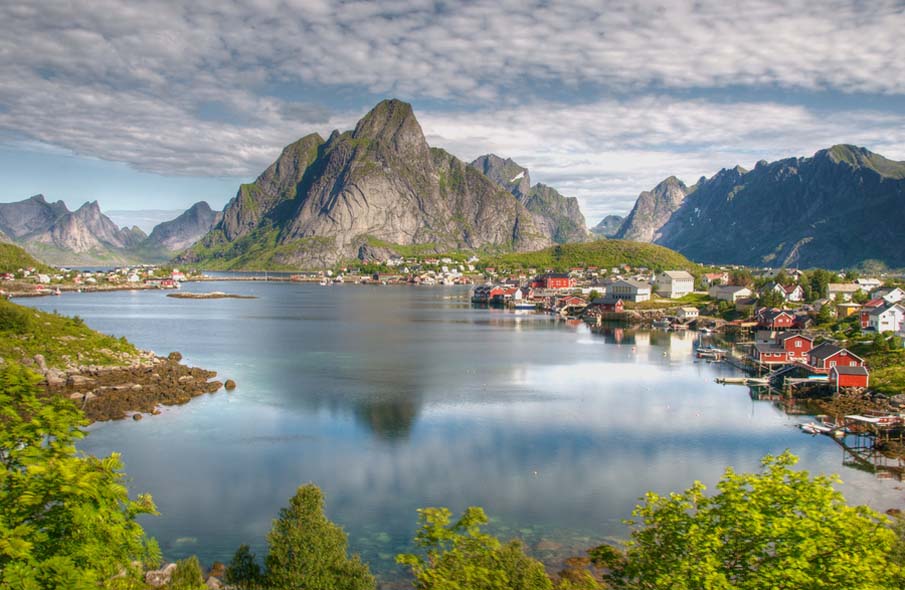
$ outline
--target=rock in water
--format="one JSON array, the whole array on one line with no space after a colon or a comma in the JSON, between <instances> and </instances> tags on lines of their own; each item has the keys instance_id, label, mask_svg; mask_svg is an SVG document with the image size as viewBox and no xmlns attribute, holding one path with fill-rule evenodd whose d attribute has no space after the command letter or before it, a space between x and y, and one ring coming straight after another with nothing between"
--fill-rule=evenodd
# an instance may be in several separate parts
<instances>
[{"instance_id":1,"label":"rock in water","mask_svg":"<svg viewBox=\"0 0 905 590\"><path fill-rule=\"evenodd\" d=\"M235 381L231 379L227 379L224 384L224 386L227 391L231 391L235 389L237 385Z\"/></svg>"}]
</instances>

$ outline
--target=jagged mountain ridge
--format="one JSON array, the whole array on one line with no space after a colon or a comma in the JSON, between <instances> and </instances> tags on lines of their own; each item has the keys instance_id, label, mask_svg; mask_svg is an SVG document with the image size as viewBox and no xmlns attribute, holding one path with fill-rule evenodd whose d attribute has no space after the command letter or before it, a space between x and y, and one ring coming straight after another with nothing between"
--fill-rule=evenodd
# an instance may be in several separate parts
<instances>
[{"instance_id":1,"label":"jagged mountain ridge","mask_svg":"<svg viewBox=\"0 0 905 590\"><path fill-rule=\"evenodd\" d=\"M584 216L581 212L577 199L563 196L554 188L541 183L531 185L529 170L519 165L510 158L504 159L494 154L488 154L476 158L470 165L512 194L534 215L536 224L557 243L585 241L589 239L589 234Z\"/></svg>"},{"instance_id":2,"label":"jagged mountain ridge","mask_svg":"<svg viewBox=\"0 0 905 590\"><path fill-rule=\"evenodd\" d=\"M314 133L286 147L280 156L254 183L243 185L224 210L223 220L202 240L176 260L219 268L322 267L374 251L374 247L415 246L438 252L463 249L536 250L552 244L552 239L539 228L533 215L518 200L480 172L441 149L430 148L409 104L394 99L380 102L348 132L334 131L326 141Z\"/></svg>"},{"instance_id":3,"label":"jagged mountain ridge","mask_svg":"<svg viewBox=\"0 0 905 590\"><path fill-rule=\"evenodd\" d=\"M160 262L170 259L179 248L169 248L175 242L185 242L187 238L179 238L179 230L155 227L157 234L153 240L136 226L130 228L118 226L102 213L97 201L87 202L74 211L70 211L63 201L48 203L43 195L36 195L25 200L11 203L0 203L0 234L7 236L8 241L22 246L31 254L50 264L63 265L99 265L144 262ZM193 241L210 229L212 222L202 230L195 229ZM205 215L203 208L210 209L205 202L196 212L199 222ZM160 241L160 236L167 236L167 240ZM197 208L197 203L185 215Z\"/></svg>"},{"instance_id":4,"label":"jagged mountain ridge","mask_svg":"<svg viewBox=\"0 0 905 590\"><path fill-rule=\"evenodd\" d=\"M617 215L607 215L595 226L589 230L594 234L609 238L613 237L617 234L625 219L623 216Z\"/></svg>"},{"instance_id":5,"label":"jagged mountain ridge","mask_svg":"<svg viewBox=\"0 0 905 590\"><path fill-rule=\"evenodd\" d=\"M222 212L212 210L206 201L199 201L174 219L156 225L147 239L144 246L169 252L180 252L189 247L206 234L215 225L222 219Z\"/></svg>"},{"instance_id":6,"label":"jagged mountain ridge","mask_svg":"<svg viewBox=\"0 0 905 590\"><path fill-rule=\"evenodd\" d=\"M817 152L813 157L789 158L770 163L761 160L751 171L738 167L722 170L711 178L702 178L696 185L682 189L678 181L674 185L680 190L659 209L654 207L652 216L656 221L646 224L627 219L619 233L638 237L676 250L700 262L756 265L840 268L857 266L875 259L893 268L905 268L905 162L897 162L856 146L838 145ZM634 210L643 208L643 192Z\"/></svg>"}]
</instances>

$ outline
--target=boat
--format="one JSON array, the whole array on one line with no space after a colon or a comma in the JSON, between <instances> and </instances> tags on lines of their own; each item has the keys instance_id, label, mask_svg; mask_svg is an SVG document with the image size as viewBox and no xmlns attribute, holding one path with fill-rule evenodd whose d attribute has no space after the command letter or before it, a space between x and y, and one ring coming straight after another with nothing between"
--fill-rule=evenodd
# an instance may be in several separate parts
<instances>
[{"instance_id":1,"label":"boat","mask_svg":"<svg viewBox=\"0 0 905 590\"><path fill-rule=\"evenodd\" d=\"M526 301L518 301L513 304L513 308L519 310L533 310L537 307L534 302Z\"/></svg>"},{"instance_id":2,"label":"boat","mask_svg":"<svg viewBox=\"0 0 905 590\"><path fill-rule=\"evenodd\" d=\"M816 435L817 434L831 434L835 429L824 425L813 422L809 422L807 423L803 423L798 425L801 430L807 433Z\"/></svg>"},{"instance_id":3,"label":"boat","mask_svg":"<svg viewBox=\"0 0 905 590\"><path fill-rule=\"evenodd\" d=\"M702 327L697 330L703 334L712 334L713 332L714 331L710 328L706 327Z\"/></svg>"},{"instance_id":4,"label":"boat","mask_svg":"<svg viewBox=\"0 0 905 590\"><path fill-rule=\"evenodd\" d=\"M669 319L664 318L658 319L653 321L653 326L656 328L668 328L671 326L671 322Z\"/></svg>"},{"instance_id":5,"label":"boat","mask_svg":"<svg viewBox=\"0 0 905 590\"><path fill-rule=\"evenodd\" d=\"M324 279L319 282L320 287L321 286L328 286L329 284L326 279Z\"/></svg>"}]
</instances>

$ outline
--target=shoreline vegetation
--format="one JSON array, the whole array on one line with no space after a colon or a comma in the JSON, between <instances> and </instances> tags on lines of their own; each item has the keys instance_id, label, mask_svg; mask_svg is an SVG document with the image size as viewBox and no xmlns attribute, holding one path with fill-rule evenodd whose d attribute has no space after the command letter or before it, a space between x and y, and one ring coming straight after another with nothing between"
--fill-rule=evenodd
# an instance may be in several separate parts
<instances>
[{"instance_id":1,"label":"shoreline vegetation","mask_svg":"<svg viewBox=\"0 0 905 590\"><path fill-rule=\"evenodd\" d=\"M40 385L48 394L72 400L90 421L117 420L130 416L141 420L142 413L159 414L159 406L183 404L200 395L217 392L225 384L215 379L217 372L181 364L182 355L176 351L164 357L138 349L124 338L116 338L91 330L80 317L66 317L33 309L0 299L0 356L5 364L20 364L41 376ZM227 389L235 388L235 383L227 379Z\"/></svg>"}]
</instances>

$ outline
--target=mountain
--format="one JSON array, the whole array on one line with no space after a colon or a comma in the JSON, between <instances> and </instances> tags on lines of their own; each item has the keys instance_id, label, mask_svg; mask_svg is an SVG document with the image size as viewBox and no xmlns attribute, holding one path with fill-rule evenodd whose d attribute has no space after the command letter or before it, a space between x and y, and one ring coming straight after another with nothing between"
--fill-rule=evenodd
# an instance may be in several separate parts
<instances>
[{"instance_id":1,"label":"mountain","mask_svg":"<svg viewBox=\"0 0 905 590\"><path fill-rule=\"evenodd\" d=\"M126 263L136 260L127 250L138 246L147 236L138 228L119 228L101 212L97 200L85 204L73 212L66 211L45 228L36 230L17 239L27 250L50 264L62 265Z\"/></svg>"},{"instance_id":2,"label":"mountain","mask_svg":"<svg viewBox=\"0 0 905 590\"><path fill-rule=\"evenodd\" d=\"M11 239L15 240L47 229L59 218L69 212L64 202L48 203L43 195L39 194L22 201L11 203L0 203L0 230Z\"/></svg>"},{"instance_id":3,"label":"mountain","mask_svg":"<svg viewBox=\"0 0 905 590\"><path fill-rule=\"evenodd\" d=\"M555 243L587 241L589 236L584 217L580 210L577 199L573 197L565 197L552 187L539 183L532 186L528 169L517 164L511 158L503 159L493 154L488 154L475 159L470 165L516 197L534 216L535 222L544 233L551 236Z\"/></svg>"},{"instance_id":4,"label":"mountain","mask_svg":"<svg viewBox=\"0 0 905 590\"><path fill-rule=\"evenodd\" d=\"M175 253L180 252L193 244L210 231L222 218L222 213L212 210L207 202L200 200L174 219L160 223L154 227L143 246L150 249L158 249L166 252Z\"/></svg>"},{"instance_id":5,"label":"mountain","mask_svg":"<svg viewBox=\"0 0 905 590\"><path fill-rule=\"evenodd\" d=\"M642 192L633 212L639 221L627 219L620 233L669 247L695 260L713 263L837 268L854 267L868 261L878 261L894 268L905 268L905 162L896 162L862 148L849 145L837 145L817 152L813 157L791 158L769 163L761 160L751 172L738 167L723 170L689 188L676 179L666 179L652 193L668 182L672 188L659 196Z\"/></svg>"},{"instance_id":6,"label":"mountain","mask_svg":"<svg viewBox=\"0 0 905 590\"><path fill-rule=\"evenodd\" d=\"M552 236L545 234L523 204L479 171L442 150L429 147L409 104L396 100L384 100L359 121L353 131L334 131L326 141L313 133L284 148L281 156L251 184L242 185L223 211L223 218L202 240L176 259L213 268L276 268L323 267L358 256L365 257L373 247L414 246L434 252L462 249L534 250L553 244Z\"/></svg>"},{"instance_id":7,"label":"mountain","mask_svg":"<svg viewBox=\"0 0 905 590\"><path fill-rule=\"evenodd\" d=\"M0 240L20 245L33 255L51 264L60 265L98 265L164 262L191 245L210 230L213 225L221 220L222 214L211 210L206 202L197 203L176 218L155 226L150 236L136 226L120 228L102 212L96 201L86 203L75 211L70 211L62 200L49 204L41 194L22 201L10 203L0 203Z\"/></svg>"},{"instance_id":8,"label":"mountain","mask_svg":"<svg viewBox=\"0 0 905 590\"><path fill-rule=\"evenodd\" d=\"M688 187L681 181L672 176L657 185L653 190L641 192L634 206L615 235L614 238L656 243L660 236L659 230L681 206L689 191Z\"/></svg>"},{"instance_id":9,"label":"mountain","mask_svg":"<svg viewBox=\"0 0 905 590\"><path fill-rule=\"evenodd\" d=\"M618 232L624 221L624 217L617 215L608 215L590 230L593 234L609 238L614 237Z\"/></svg>"}]
</instances>

